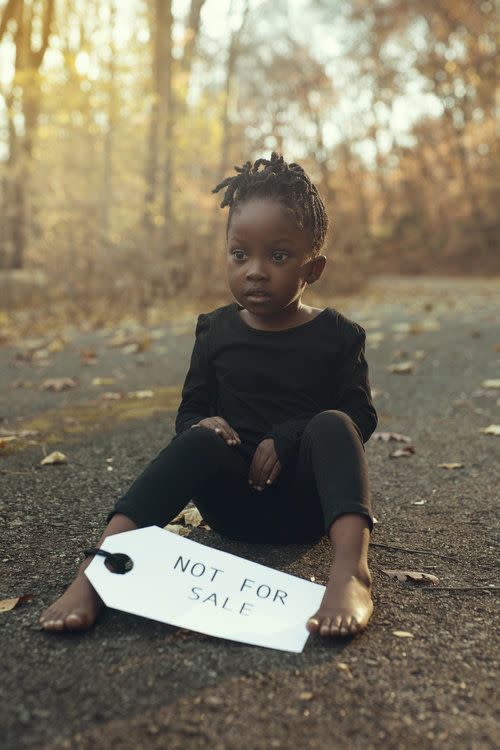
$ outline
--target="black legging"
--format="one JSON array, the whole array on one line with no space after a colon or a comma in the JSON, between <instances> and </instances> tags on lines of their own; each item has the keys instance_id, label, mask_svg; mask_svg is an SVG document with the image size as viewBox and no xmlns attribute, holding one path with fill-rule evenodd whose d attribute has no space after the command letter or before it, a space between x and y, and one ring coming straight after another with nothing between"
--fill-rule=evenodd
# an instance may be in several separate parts
<instances>
[{"instance_id":1,"label":"black legging","mask_svg":"<svg viewBox=\"0 0 500 750\"><path fill-rule=\"evenodd\" d=\"M107 521L116 513L123 513L141 527L152 525L166 526L192 499L208 525L225 537L252 542L297 543L315 541L328 531L333 521L343 513L360 513L367 517L371 533L373 525L367 461L361 436L350 416L338 410L328 410L315 415L307 424L302 437L296 463L282 470L276 479L261 491L254 489L248 482L251 460L238 451L238 446L229 446L223 438L211 428L201 427L187 430L173 437L170 443L153 459L116 504Z\"/></svg>"}]
</instances>

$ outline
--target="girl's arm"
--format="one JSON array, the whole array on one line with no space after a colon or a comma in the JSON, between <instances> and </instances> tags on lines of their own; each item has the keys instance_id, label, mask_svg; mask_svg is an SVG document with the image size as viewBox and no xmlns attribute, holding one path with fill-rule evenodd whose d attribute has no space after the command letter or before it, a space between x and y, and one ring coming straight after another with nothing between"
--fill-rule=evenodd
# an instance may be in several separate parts
<instances>
[{"instance_id":1,"label":"girl's arm","mask_svg":"<svg viewBox=\"0 0 500 750\"><path fill-rule=\"evenodd\" d=\"M363 442L366 443L378 425L378 417L372 401L367 362L365 356L366 330L356 322L353 334L347 340L343 361L340 369L336 375L336 384L337 399L334 408L347 413L353 420L360 432Z\"/></svg>"},{"instance_id":2,"label":"girl's arm","mask_svg":"<svg viewBox=\"0 0 500 750\"><path fill-rule=\"evenodd\" d=\"M365 350L366 332L359 324L354 324L354 328L347 334L340 367L335 374L334 385L334 397L330 408L342 411L351 417L363 443L367 442L379 422L371 397L371 391L368 374L368 366L364 354ZM301 439L304 429L311 417L289 419L278 425L273 425L271 430L262 439L272 437L275 442L275 450L280 463L283 467L292 460L297 457Z\"/></svg>"},{"instance_id":3,"label":"girl's arm","mask_svg":"<svg viewBox=\"0 0 500 750\"><path fill-rule=\"evenodd\" d=\"M176 434L183 432L202 419L210 416L210 406L214 398L213 388L214 378L208 355L208 335L210 327L210 320L207 314L199 314L195 334L195 341L191 357L190 366L183 385L181 401L175 421Z\"/></svg>"}]
</instances>

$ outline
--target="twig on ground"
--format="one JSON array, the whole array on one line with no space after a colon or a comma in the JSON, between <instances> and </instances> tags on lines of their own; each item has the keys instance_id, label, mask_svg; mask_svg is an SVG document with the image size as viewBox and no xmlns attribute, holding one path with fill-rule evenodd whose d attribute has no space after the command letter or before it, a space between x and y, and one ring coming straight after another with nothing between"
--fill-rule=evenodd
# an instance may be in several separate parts
<instances>
[{"instance_id":1,"label":"twig on ground","mask_svg":"<svg viewBox=\"0 0 500 750\"><path fill-rule=\"evenodd\" d=\"M370 542L370 546L399 551L414 553L421 553L436 556L444 559L455 560L459 559L455 556L445 555L426 549L414 549L380 543Z\"/></svg>"},{"instance_id":2,"label":"twig on ground","mask_svg":"<svg viewBox=\"0 0 500 750\"><path fill-rule=\"evenodd\" d=\"M459 592L468 591L489 591L493 592L500 591L500 587L496 586L481 586L459 587L433 586L427 587L422 587L422 590L431 591L429 590L440 591L461 591Z\"/></svg>"}]
</instances>

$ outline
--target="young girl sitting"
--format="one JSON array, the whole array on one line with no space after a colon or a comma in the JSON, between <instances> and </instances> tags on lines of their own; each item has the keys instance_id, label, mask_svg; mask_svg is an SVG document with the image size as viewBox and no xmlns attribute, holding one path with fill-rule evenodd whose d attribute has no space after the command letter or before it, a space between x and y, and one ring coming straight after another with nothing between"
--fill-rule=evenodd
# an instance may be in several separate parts
<instances>
[{"instance_id":1,"label":"young girl sitting","mask_svg":"<svg viewBox=\"0 0 500 750\"><path fill-rule=\"evenodd\" d=\"M154 524L164 528L192 498L209 526L223 536L248 542L283 543L315 543L326 533L334 549L327 587L319 610L306 621L308 630L326 636L349 636L366 628L373 609L367 553L373 523L365 446L377 425L377 415L372 402L365 351L366 330L331 306L321 310L302 304L301 297L307 286L320 278L327 260L322 251L329 222L320 194L302 168L273 152L270 160L249 161L212 191L227 187L221 206L229 205L226 258L229 289L236 301L198 316L193 350L175 423L176 434L121 497L110 514L98 545L109 535ZM94 623L102 603L83 572L92 558L86 557L69 589L40 616L43 628L52 631L87 629Z\"/></svg>"}]
</instances>

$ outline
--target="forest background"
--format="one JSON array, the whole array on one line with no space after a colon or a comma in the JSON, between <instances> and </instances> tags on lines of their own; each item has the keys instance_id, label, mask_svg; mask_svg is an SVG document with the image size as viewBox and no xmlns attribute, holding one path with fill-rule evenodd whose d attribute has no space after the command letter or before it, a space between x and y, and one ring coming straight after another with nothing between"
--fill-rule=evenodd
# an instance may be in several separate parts
<instances>
[{"instance_id":1,"label":"forest background","mask_svg":"<svg viewBox=\"0 0 500 750\"><path fill-rule=\"evenodd\" d=\"M219 208L223 193L212 194L212 188L247 160L270 156L272 149L303 165L323 194L332 223L325 252L331 264L314 290L324 296L361 291L367 279L377 274L491 275L500 272L498 245L498 155L494 140L499 108L496 69L498 18L491 0L125 0L0 0L0 294L4 325L13 310L31 327L47 313L73 321L82 316L102 321L131 313L145 318L151 307L227 298L224 258L225 210Z\"/></svg>"}]
</instances>

